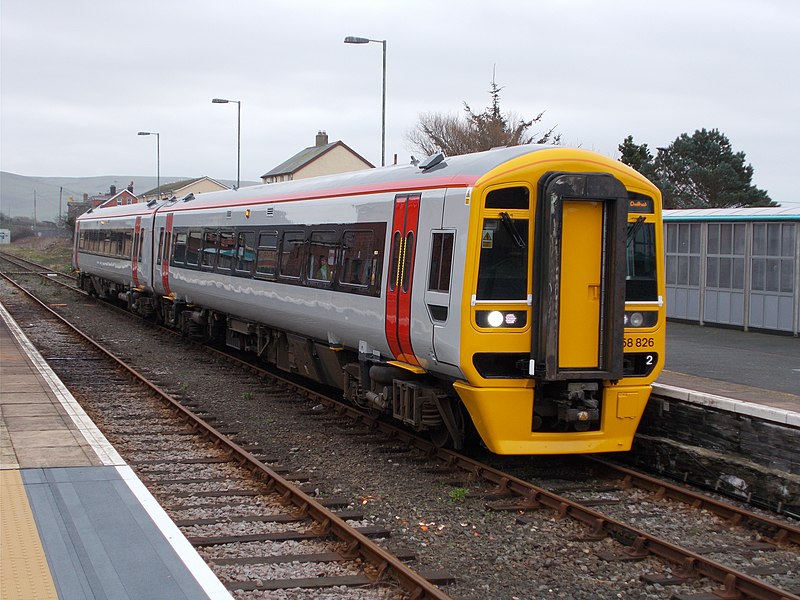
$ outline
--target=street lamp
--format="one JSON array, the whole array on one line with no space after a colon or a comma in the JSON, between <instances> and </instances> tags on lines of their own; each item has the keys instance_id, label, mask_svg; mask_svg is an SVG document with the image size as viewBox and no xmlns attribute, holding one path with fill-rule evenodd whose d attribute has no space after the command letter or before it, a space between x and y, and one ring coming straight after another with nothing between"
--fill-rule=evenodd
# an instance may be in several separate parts
<instances>
[{"instance_id":1,"label":"street lamp","mask_svg":"<svg viewBox=\"0 0 800 600\"><path fill-rule=\"evenodd\" d=\"M237 182L236 189L238 189L240 185L240 155L241 143L240 141L241 137L241 102L237 100L232 100L220 98L215 98L211 101L216 104L237 103Z\"/></svg>"},{"instance_id":2,"label":"street lamp","mask_svg":"<svg viewBox=\"0 0 800 600\"><path fill-rule=\"evenodd\" d=\"M144 136L155 135L157 139L157 200L161 200L160 189L160 134L157 132L151 132L141 131L137 133L140 136Z\"/></svg>"},{"instance_id":3,"label":"street lamp","mask_svg":"<svg viewBox=\"0 0 800 600\"><path fill-rule=\"evenodd\" d=\"M372 42L381 43L383 48L382 91L382 112L381 135L381 166L385 166L385 124L386 90L386 50L387 44L386 40L379 40L350 36L346 36L343 43L354 44L365 44Z\"/></svg>"}]
</instances>

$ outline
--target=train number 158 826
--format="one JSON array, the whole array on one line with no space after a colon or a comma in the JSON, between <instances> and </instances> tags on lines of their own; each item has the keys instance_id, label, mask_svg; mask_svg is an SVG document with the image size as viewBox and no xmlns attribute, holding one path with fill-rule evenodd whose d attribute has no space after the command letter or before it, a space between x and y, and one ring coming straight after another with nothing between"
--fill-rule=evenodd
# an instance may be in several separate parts
<instances>
[{"instance_id":1,"label":"train number 158 826","mask_svg":"<svg viewBox=\"0 0 800 600\"><path fill-rule=\"evenodd\" d=\"M624 341L624 348L650 348L654 347L655 343L654 338L650 337L626 337Z\"/></svg>"}]
</instances>

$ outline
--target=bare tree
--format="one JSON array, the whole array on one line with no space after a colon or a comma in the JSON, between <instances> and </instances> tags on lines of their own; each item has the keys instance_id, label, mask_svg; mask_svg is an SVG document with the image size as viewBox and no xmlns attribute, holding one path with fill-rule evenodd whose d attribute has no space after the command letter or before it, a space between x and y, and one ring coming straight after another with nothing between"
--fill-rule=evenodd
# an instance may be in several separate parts
<instances>
[{"instance_id":1,"label":"bare tree","mask_svg":"<svg viewBox=\"0 0 800 600\"><path fill-rule=\"evenodd\" d=\"M560 134L555 134L555 126L542 133L530 133L529 129L542 120L544 112L539 113L536 117L530 120L525 120L511 112L503 114L500 107L500 87L492 80L490 90L491 104L480 113L475 113L465 101L464 104L465 118L455 115L432 112L420 114L418 124L406 134L406 138L413 150L428 156L440 151L449 156L482 151L497 147L535 143L540 144L560 144Z\"/></svg>"}]
</instances>

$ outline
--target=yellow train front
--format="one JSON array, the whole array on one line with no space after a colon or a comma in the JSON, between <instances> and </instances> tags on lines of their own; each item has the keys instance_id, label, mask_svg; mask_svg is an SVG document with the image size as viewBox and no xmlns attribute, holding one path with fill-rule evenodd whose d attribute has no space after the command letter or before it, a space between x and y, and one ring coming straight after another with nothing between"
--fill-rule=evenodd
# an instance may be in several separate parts
<instances>
[{"instance_id":1,"label":"yellow train front","mask_svg":"<svg viewBox=\"0 0 800 600\"><path fill-rule=\"evenodd\" d=\"M549 454L628 451L654 381L663 366L665 341L664 274L660 192L637 172L616 161L582 150L548 149L508 161L479 178L467 196L470 224L465 258L460 333L460 365L466 379L452 384L485 444L496 454Z\"/></svg>"}]
</instances>

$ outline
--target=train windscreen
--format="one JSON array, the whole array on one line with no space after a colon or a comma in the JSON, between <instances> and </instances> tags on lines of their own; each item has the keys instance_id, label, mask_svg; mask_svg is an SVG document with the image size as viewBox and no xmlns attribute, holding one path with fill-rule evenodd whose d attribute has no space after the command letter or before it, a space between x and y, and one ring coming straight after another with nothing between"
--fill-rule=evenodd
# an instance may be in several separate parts
<instances>
[{"instance_id":1,"label":"train windscreen","mask_svg":"<svg viewBox=\"0 0 800 600\"><path fill-rule=\"evenodd\" d=\"M482 232L479 273L476 300L523 300L527 298L528 257L527 243L528 239L528 219L511 219L507 213L501 213L501 219L489 218L484 220Z\"/></svg>"},{"instance_id":2,"label":"train windscreen","mask_svg":"<svg viewBox=\"0 0 800 600\"><path fill-rule=\"evenodd\" d=\"M626 283L626 301L632 302L641 301L658 301L658 295L656 275L656 238L655 223L644 223L644 217L639 217L637 221L628 223L626 262L627 266Z\"/></svg>"}]
</instances>

